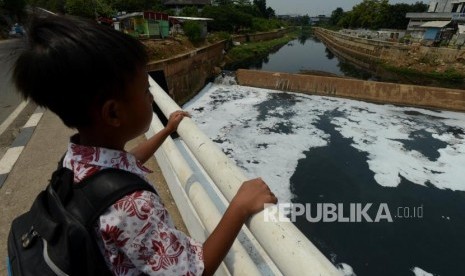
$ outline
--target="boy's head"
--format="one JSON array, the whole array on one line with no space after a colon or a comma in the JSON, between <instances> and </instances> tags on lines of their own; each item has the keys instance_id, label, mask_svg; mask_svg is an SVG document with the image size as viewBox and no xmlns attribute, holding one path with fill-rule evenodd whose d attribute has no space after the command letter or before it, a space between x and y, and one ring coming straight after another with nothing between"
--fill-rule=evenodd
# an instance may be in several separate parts
<instances>
[{"instance_id":1,"label":"boy's head","mask_svg":"<svg viewBox=\"0 0 465 276\"><path fill-rule=\"evenodd\" d=\"M41 106L47 107L58 115L68 127L79 128L90 127L94 123L92 114L110 99L124 100L129 92L136 76L145 69L148 58L143 45L135 39L122 33L98 24L80 19L56 16L51 16L46 18L34 19L29 27L26 49L17 60L14 71L13 78L21 94L26 98L30 98Z\"/></svg>"}]
</instances>

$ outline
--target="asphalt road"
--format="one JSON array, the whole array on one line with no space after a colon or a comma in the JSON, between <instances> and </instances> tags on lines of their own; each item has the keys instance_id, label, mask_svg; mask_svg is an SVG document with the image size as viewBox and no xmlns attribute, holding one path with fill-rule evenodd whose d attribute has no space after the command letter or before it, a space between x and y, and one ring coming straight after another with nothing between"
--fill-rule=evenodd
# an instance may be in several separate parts
<instances>
[{"instance_id":1,"label":"asphalt road","mask_svg":"<svg viewBox=\"0 0 465 276\"><path fill-rule=\"evenodd\" d=\"M18 93L11 79L12 75L12 67L18 56L20 51L21 41L20 39L12 39L8 40L0 40L0 157L1 159L19 133L20 130L34 111L37 106L30 101L28 104L24 103L22 98Z\"/></svg>"},{"instance_id":2,"label":"asphalt road","mask_svg":"<svg viewBox=\"0 0 465 276\"><path fill-rule=\"evenodd\" d=\"M19 53L21 43L21 39L12 39L8 40L0 41L0 124L11 114L22 101L22 99L16 91L16 89L11 80L12 72L12 67Z\"/></svg>"}]
</instances>

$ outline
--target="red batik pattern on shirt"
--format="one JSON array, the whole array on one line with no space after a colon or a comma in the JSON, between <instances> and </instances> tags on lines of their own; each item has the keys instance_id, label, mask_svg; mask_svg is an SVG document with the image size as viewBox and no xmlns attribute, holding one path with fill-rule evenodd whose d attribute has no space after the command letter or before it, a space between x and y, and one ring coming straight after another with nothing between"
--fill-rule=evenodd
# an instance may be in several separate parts
<instances>
[{"instance_id":1,"label":"red batik pattern on shirt","mask_svg":"<svg viewBox=\"0 0 465 276\"><path fill-rule=\"evenodd\" d=\"M103 254L108 265L115 275L139 275L143 273L150 275L158 275L163 273L167 275L201 275L204 270L202 244L195 241L175 228L167 211L156 194L146 191L137 191L122 198L116 202L101 215L95 229L97 236L97 242ZM143 178L145 173L150 171L139 163L134 156L126 152L102 148L82 146L71 142L63 162L64 167L71 169L75 175L75 182L79 182L102 169L111 168L123 169L136 174Z\"/></svg>"}]
</instances>

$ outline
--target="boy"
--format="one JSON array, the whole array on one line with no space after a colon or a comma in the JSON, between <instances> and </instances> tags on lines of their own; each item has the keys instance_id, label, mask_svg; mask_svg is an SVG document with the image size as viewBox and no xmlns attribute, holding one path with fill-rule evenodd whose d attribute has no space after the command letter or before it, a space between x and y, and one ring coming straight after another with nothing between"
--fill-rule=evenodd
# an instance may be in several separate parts
<instances>
[{"instance_id":1,"label":"boy","mask_svg":"<svg viewBox=\"0 0 465 276\"><path fill-rule=\"evenodd\" d=\"M72 137L62 165L73 171L76 183L103 169L116 168L128 171L143 177L148 170L141 165L150 158L167 136L176 130L180 122L188 114L179 110L170 115L167 127L128 153L123 150L126 142L146 132L151 121L153 97L149 91L148 76L144 68L148 58L142 45L137 40L107 27L76 19L53 16L34 20L28 33L28 46L16 62L13 77L19 91L26 97L56 113L68 127L76 128L79 133ZM118 200L100 216L95 226L96 241L112 273L116 275L162 274L167 275L212 275L227 253L244 222L252 215L262 210L264 203L276 203L277 199L261 178L244 182L216 228L203 245L193 240L174 228L170 218L157 195L147 191L138 191Z\"/></svg>"}]
</instances>

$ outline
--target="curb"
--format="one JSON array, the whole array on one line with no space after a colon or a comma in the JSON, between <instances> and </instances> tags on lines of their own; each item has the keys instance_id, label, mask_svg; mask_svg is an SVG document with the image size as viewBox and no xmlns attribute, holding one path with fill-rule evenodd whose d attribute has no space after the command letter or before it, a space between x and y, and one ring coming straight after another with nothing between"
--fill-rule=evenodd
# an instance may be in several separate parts
<instances>
[{"instance_id":1,"label":"curb","mask_svg":"<svg viewBox=\"0 0 465 276\"><path fill-rule=\"evenodd\" d=\"M4 155L0 160L0 188L2 187L24 148L30 140L35 129L43 115L45 110L44 108L38 107L36 109L24 126L22 127L20 132L9 148Z\"/></svg>"}]
</instances>

